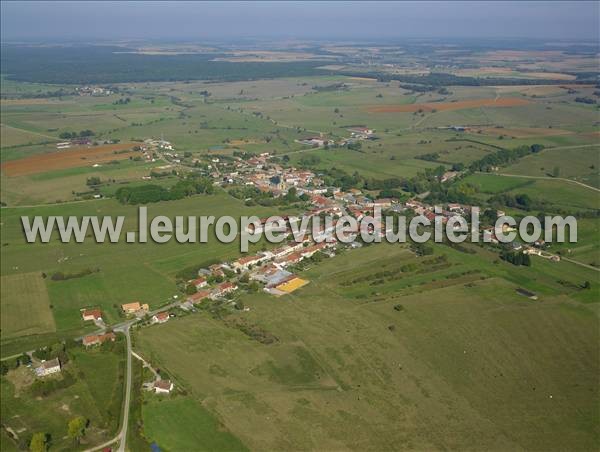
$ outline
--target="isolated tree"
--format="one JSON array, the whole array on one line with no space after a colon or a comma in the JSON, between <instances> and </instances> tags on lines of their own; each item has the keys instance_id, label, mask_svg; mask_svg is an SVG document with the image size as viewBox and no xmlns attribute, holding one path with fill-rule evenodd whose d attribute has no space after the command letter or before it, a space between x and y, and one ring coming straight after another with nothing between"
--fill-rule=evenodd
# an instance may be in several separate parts
<instances>
[{"instance_id":1,"label":"isolated tree","mask_svg":"<svg viewBox=\"0 0 600 452\"><path fill-rule=\"evenodd\" d=\"M86 419L82 416L78 416L78 417L71 419L68 424L68 436L72 439L79 443L81 437L84 436L87 423Z\"/></svg>"},{"instance_id":2,"label":"isolated tree","mask_svg":"<svg viewBox=\"0 0 600 452\"><path fill-rule=\"evenodd\" d=\"M48 446L47 441L47 437L46 433L39 432L34 434L30 442L29 449L33 452L45 452Z\"/></svg>"}]
</instances>

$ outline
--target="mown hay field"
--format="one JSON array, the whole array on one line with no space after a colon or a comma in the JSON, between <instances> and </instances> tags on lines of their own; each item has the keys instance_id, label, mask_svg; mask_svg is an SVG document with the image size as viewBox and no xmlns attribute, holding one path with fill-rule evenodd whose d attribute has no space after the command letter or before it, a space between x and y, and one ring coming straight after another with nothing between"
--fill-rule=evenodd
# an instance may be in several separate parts
<instances>
[{"instance_id":1,"label":"mown hay field","mask_svg":"<svg viewBox=\"0 0 600 452\"><path fill-rule=\"evenodd\" d=\"M50 306L50 301L44 280L39 271L1 276L1 298L0 302L1 310L0 316L1 320L2 337L5 338L51 332L55 332L55 322Z\"/></svg>"}]
</instances>

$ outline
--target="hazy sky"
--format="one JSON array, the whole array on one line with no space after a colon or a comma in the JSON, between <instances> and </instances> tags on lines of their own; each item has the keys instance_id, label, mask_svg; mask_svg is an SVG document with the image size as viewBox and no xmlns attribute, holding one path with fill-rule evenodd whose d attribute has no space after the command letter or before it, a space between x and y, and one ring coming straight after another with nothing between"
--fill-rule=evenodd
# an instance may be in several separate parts
<instances>
[{"instance_id":1,"label":"hazy sky","mask_svg":"<svg viewBox=\"0 0 600 452\"><path fill-rule=\"evenodd\" d=\"M128 38L179 39L239 37L252 36L302 38L336 38L469 37L518 37L571 39L578 38L599 40L599 2L568 2L548 1L526 2L424 2L128 2L16 2L1 0L1 31L3 40L41 39L97 38L106 40Z\"/></svg>"}]
</instances>

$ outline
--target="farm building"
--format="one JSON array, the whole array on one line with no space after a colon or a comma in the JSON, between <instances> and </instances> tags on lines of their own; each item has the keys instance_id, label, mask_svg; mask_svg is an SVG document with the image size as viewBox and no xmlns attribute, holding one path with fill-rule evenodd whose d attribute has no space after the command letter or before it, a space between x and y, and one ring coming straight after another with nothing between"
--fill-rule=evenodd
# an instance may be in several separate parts
<instances>
[{"instance_id":1,"label":"farm building","mask_svg":"<svg viewBox=\"0 0 600 452\"><path fill-rule=\"evenodd\" d=\"M276 295L282 295L291 293L307 284L309 281L300 278L294 274L290 274L290 275L279 281L273 284L267 286L266 290Z\"/></svg>"},{"instance_id":2,"label":"farm building","mask_svg":"<svg viewBox=\"0 0 600 452\"><path fill-rule=\"evenodd\" d=\"M128 314L132 314L137 312L141 310L142 311L149 311L149 305L147 304L142 304L139 302L133 302L131 303L127 303L122 305L121 307L124 313Z\"/></svg>"},{"instance_id":3,"label":"farm building","mask_svg":"<svg viewBox=\"0 0 600 452\"><path fill-rule=\"evenodd\" d=\"M348 129L348 130L353 138L358 138L367 139L372 137L374 133L374 130L366 127L353 127Z\"/></svg>"},{"instance_id":4,"label":"farm building","mask_svg":"<svg viewBox=\"0 0 600 452\"><path fill-rule=\"evenodd\" d=\"M519 294L527 297L533 300L537 300L538 298L537 294L535 294L535 293L523 288L519 288L515 291Z\"/></svg>"},{"instance_id":5,"label":"farm building","mask_svg":"<svg viewBox=\"0 0 600 452\"><path fill-rule=\"evenodd\" d=\"M155 393L160 394L167 394L171 392L172 391L174 387L173 383L169 380L156 380L153 385Z\"/></svg>"}]
</instances>

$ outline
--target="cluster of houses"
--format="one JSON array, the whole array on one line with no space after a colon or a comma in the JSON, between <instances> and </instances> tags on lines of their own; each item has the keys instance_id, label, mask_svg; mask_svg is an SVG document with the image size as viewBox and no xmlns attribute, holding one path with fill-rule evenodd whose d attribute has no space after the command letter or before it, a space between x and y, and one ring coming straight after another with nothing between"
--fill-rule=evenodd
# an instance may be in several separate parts
<instances>
[{"instance_id":1,"label":"cluster of houses","mask_svg":"<svg viewBox=\"0 0 600 452\"><path fill-rule=\"evenodd\" d=\"M310 136L297 140L296 141L301 144L312 147L317 148L336 145L343 146L363 140L371 140L376 139L374 130L363 126L355 126L347 129L350 133L350 137L344 138L337 142L335 140L328 138L322 134Z\"/></svg>"},{"instance_id":2,"label":"cluster of houses","mask_svg":"<svg viewBox=\"0 0 600 452\"><path fill-rule=\"evenodd\" d=\"M139 146L145 160L149 162L156 162L156 157L155 155L156 151L161 151L168 160L174 163L181 163L181 158L177 152L176 154L173 144L163 139L155 139L151 138L143 141L143 143Z\"/></svg>"},{"instance_id":3,"label":"cluster of houses","mask_svg":"<svg viewBox=\"0 0 600 452\"><path fill-rule=\"evenodd\" d=\"M80 87L74 88L78 95L83 96L107 96L112 95L113 91L107 88L102 87L98 86L92 86L86 85Z\"/></svg>"}]
</instances>

